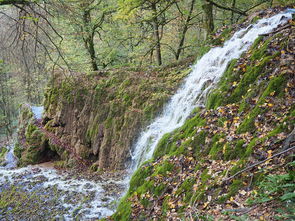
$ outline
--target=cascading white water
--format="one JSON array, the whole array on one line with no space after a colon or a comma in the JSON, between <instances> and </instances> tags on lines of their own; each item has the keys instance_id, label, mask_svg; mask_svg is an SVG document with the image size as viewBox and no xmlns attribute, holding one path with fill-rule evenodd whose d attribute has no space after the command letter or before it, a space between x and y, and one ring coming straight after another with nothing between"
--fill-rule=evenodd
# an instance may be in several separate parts
<instances>
[{"instance_id":1,"label":"cascading white water","mask_svg":"<svg viewBox=\"0 0 295 221\"><path fill-rule=\"evenodd\" d=\"M182 86L171 99L164 109L162 114L154 120L140 136L134 146L134 150L132 155L133 163L129 173L131 173L144 161L151 157L158 142L165 133L168 133L181 126L195 107L204 104L200 97L205 94L216 84L231 60L240 57L249 47L259 35L270 32L281 24L285 23L292 17L293 9L290 9L284 12L267 19L262 19L257 23L239 31L228 41L221 47L212 49L200 59L194 67L191 73L186 79ZM54 206L50 204L45 206L44 211L54 210L60 215L56 215L55 219L74 220L77 214L81 220L89 219L100 218L110 215L114 212L115 208L112 204L113 201L118 199L130 180L130 175L123 180L122 176L114 178L107 177L94 181L82 178L76 178L71 174L64 173L57 171L51 167L49 168L39 165L19 169L3 168L0 167L0 192L11 187L17 187L26 192L37 194L47 202L55 202ZM31 107L36 119L41 118L43 108ZM7 161L12 162L13 148L10 149ZM7 218L0 208L0 220ZM210 86L203 90L205 82L211 82ZM44 216L40 210L39 218ZM8 217L9 220L14 220L13 217Z\"/></svg>"},{"instance_id":2,"label":"cascading white water","mask_svg":"<svg viewBox=\"0 0 295 221\"><path fill-rule=\"evenodd\" d=\"M292 16L293 10L288 9L286 11L269 18L259 20L256 24L247 27L235 33L233 37L225 43L223 47L213 48L198 61L196 65L193 66L192 71L186 79L183 85L171 99L160 116L156 118L154 122L148 126L146 130L142 132L138 140L135 144L132 156L133 161L131 171L134 171L143 161L150 159L159 141L164 134L171 132L183 125L185 121L195 107L203 104L203 100L199 98L217 83L224 72L229 62L234 59L239 58L251 45L260 34L268 33L280 25L286 23ZM205 82L211 82L210 86L204 91L203 89Z\"/></svg>"}]
</instances>

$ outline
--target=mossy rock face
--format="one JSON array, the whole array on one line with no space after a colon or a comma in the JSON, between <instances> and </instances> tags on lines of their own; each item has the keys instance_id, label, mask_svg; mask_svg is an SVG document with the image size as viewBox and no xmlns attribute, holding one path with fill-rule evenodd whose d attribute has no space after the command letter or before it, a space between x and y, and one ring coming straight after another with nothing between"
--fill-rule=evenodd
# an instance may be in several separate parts
<instances>
[{"instance_id":1,"label":"mossy rock face","mask_svg":"<svg viewBox=\"0 0 295 221\"><path fill-rule=\"evenodd\" d=\"M48 138L44 133L37 125L36 120L33 113L28 105L22 105L20 111L18 137L17 141L14 148L14 154L19 160L18 162L19 166L25 166L31 164L35 164L46 161L53 160L59 155L56 150L50 149Z\"/></svg>"},{"instance_id":2,"label":"mossy rock face","mask_svg":"<svg viewBox=\"0 0 295 221\"><path fill-rule=\"evenodd\" d=\"M192 219L188 214L194 214L194 207L199 212L197 218L202 217L206 220L217 218L226 220L232 218L231 213L224 213L220 207L235 211L235 202L248 206L247 201L250 196L255 198L256 188L261 188L264 176L278 172L278 168L284 175L286 168L286 157L275 158L243 172L241 170L270 157L281 150L284 141L294 128L295 86L293 70L295 65L292 53L287 49L294 45L295 29L292 25L290 28L269 36L262 36L257 39L249 51L240 58L232 61L217 86L208 97L205 108L195 110L191 117L187 120L183 126L170 133L163 136L154 152L153 159L138 169L133 178L128 194L122 200L113 218L120 218L119 214L125 214L128 220L136 220L138 213L145 217L153 216L165 220L170 218L181 219ZM268 202L272 205L277 205L284 210L284 205L274 198L267 198ZM264 213L266 204L256 205L260 212ZM254 213L248 213L251 220L260 219ZM273 214L281 215L278 210L271 210ZM167 189L163 189L162 184L166 184ZM124 205L128 207L128 211L124 211Z\"/></svg>"},{"instance_id":3,"label":"mossy rock face","mask_svg":"<svg viewBox=\"0 0 295 221\"><path fill-rule=\"evenodd\" d=\"M5 162L5 158L6 154L8 151L9 150L5 147L1 147L0 145L0 166Z\"/></svg>"},{"instance_id":4,"label":"mossy rock face","mask_svg":"<svg viewBox=\"0 0 295 221\"><path fill-rule=\"evenodd\" d=\"M189 65L193 61L193 57L177 64L161 68L149 69L142 68L137 70L131 69L108 70L98 75L85 75L77 76L69 81L58 75L54 76L46 91L45 102L45 110L46 130L51 131L61 139L66 140L70 146L75 147L77 153L86 160L95 161L99 168L119 169L125 167L125 163L130 157L130 153L129 149L141 128L151 122L160 112L164 105L175 91L183 79L190 71Z\"/></svg>"},{"instance_id":5,"label":"mossy rock face","mask_svg":"<svg viewBox=\"0 0 295 221\"><path fill-rule=\"evenodd\" d=\"M45 150L47 147L45 141L44 134L40 131L38 127L33 124L28 124L27 128L25 130L25 138L23 143L18 145L15 149L16 156L20 157L19 164L20 165L24 166L30 164L35 164L43 161L43 154ZM22 148L19 147L22 146Z\"/></svg>"}]
</instances>

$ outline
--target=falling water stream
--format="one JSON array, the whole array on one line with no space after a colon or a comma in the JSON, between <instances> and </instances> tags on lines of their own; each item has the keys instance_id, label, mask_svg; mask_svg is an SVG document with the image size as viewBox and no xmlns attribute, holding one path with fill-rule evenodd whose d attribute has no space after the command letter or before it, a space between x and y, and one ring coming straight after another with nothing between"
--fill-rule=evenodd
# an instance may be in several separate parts
<instances>
[{"instance_id":1,"label":"falling water stream","mask_svg":"<svg viewBox=\"0 0 295 221\"><path fill-rule=\"evenodd\" d=\"M80 220L90 220L111 215L114 211L116 206L114 202L120 198L128 186L130 176L123 178L120 176L103 176L96 179L90 179L69 173L55 170L52 166L44 164L20 168L16 168L16 160L13 154L13 145L9 150L6 156L6 166L0 167L0 192L12 187L13 186L22 191L36 194L48 204L42 205L43 210L36 212L36 217L46 217L45 211L49 210L53 213L46 216L53 218L61 218L67 220L72 220L78 217ZM213 48L207 53L192 67L192 71L179 89L166 106L163 111L140 135L138 140L134 144L132 156L132 163L129 174L132 174L138 167L144 161L151 158L157 144L163 135L170 132L183 125L185 121L195 107L204 105L204 99L202 99L208 92L219 80L231 60L238 58L246 51L260 34L264 34L270 32L280 25L285 24L291 18L294 10L290 9L271 17L259 20L257 23L249 26L236 32L231 39L225 42L223 47L219 47ZM41 118L43 109L36 107L31 107L36 119ZM14 219L12 215L8 215L0 209L0 219L10 220Z\"/></svg>"}]
</instances>

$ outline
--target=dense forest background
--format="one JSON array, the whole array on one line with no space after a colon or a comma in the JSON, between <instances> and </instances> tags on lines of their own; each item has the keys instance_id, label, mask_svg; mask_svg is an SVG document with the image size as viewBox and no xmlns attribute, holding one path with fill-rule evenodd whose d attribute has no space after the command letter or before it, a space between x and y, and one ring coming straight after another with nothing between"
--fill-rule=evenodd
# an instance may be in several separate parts
<instances>
[{"instance_id":1,"label":"dense forest background","mask_svg":"<svg viewBox=\"0 0 295 221\"><path fill-rule=\"evenodd\" d=\"M89 74L115 68L153 67L169 64L188 57L196 57L206 50L205 46L209 42L213 46L223 43L214 41L214 32L221 27L241 22L250 12L277 5L286 5L295 2L291 0L172 0L52 0L45 1L33 0L0 0L0 119L0 137L7 139L14 133L19 105L26 102L36 105L41 105L43 98L42 94L47 82L53 73L60 72L69 78L77 73Z\"/></svg>"}]
</instances>

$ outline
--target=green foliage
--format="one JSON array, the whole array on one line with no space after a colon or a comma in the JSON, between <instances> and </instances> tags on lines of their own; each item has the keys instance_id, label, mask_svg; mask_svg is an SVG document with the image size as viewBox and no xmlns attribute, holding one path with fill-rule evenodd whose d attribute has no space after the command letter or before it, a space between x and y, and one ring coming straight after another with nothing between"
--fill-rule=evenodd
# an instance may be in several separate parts
<instances>
[{"instance_id":1,"label":"green foliage","mask_svg":"<svg viewBox=\"0 0 295 221\"><path fill-rule=\"evenodd\" d=\"M287 173L274 175L267 175L258 185L258 194L254 196L250 199L248 201L249 204L257 204L272 201L277 201L282 206L279 210L280 216L276 217L277 220L284 219L294 219L295 209L295 186L294 182L295 178L294 169L295 161L289 162L289 168Z\"/></svg>"},{"instance_id":2,"label":"green foliage","mask_svg":"<svg viewBox=\"0 0 295 221\"><path fill-rule=\"evenodd\" d=\"M73 70L90 72L93 71L91 64L94 60L97 64L99 69L103 69L107 67L122 67L138 65L156 65L156 58L155 35L156 31L153 27L157 26L161 33L159 45L163 63L168 63L173 62L178 59L176 55L180 49L180 58L185 58L189 56L199 57L210 48L208 44L220 45L230 37L233 29L228 25L243 18L226 10L216 10L214 16L215 27L225 26L220 34L213 39L212 42L205 42L206 38L204 34L205 30L205 25L201 21L206 13L203 10L204 1L199 1L185 0L176 2L172 1L112 0L108 1L96 1L80 3L76 1L64 2L59 2L55 3L58 10L53 12L59 15L53 19L53 24L58 26L63 39L61 43L61 51ZM260 1L256 0L249 2L244 1L236 1L236 7L243 11L255 6ZM268 4L263 4L262 7L268 7Z\"/></svg>"}]
</instances>

